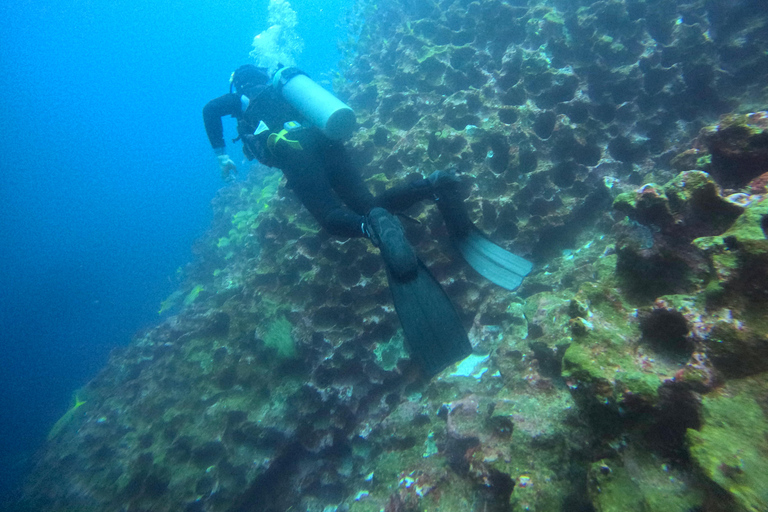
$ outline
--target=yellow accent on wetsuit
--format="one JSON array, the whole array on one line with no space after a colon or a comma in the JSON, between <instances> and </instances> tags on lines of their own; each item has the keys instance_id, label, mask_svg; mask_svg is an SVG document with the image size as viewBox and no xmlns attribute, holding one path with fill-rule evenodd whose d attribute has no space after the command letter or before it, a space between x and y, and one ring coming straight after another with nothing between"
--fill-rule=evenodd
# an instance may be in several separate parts
<instances>
[{"instance_id":1,"label":"yellow accent on wetsuit","mask_svg":"<svg viewBox=\"0 0 768 512\"><path fill-rule=\"evenodd\" d=\"M288 130L284 129L278 133L274 133L270 134L267 141L267 145L270 151L273 153L275 152L275 147L279 142L284 141L292 150L302 151L303 149L299 141L289 139L285 136L290 132Z\"/></svg>"}]
</instances>

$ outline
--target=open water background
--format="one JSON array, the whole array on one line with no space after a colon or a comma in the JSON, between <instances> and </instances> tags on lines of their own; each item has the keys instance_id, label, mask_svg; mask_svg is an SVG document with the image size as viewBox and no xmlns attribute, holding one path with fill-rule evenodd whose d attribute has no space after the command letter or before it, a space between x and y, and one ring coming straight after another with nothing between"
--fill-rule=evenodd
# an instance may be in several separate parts
<instances>
[{"instance_id":1,"label":"open water background","mask_svg":"<svg viewBox=\"0 0 768 512\"><path fill-rule=\"evenodd\" d=\"M157 323L160 302L176 289L176 270L191 260L191 244L205 232L211 217L210 200L222 183L202 125L201 109L208 100L227 92L230 72L247 61L253 36L267 28L267 0L184 1L136 0L16 0L0 4L0 507L15 497L32 453L40 446L54 422L71 406L72 392L86 383L105 363L111 349L128 344L134 332ZM306 45L297 65L320 80L338 64L337 41L344 37L337 25L351 0L291 0L299 22L297 30ZM247 169L238 146L229 148L243 175ZM225 136L235 137L234 122L225 123Z\"/></svg>"}]
</instances>

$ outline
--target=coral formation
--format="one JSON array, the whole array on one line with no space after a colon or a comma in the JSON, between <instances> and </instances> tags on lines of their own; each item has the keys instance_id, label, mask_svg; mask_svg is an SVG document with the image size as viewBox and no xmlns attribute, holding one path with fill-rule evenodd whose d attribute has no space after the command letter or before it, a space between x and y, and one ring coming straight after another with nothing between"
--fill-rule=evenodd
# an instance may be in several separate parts
<instances>
[{"instance_id":1,"label":"coral formation","mask_svg":"<svg viewBox=\"0 0 768 512\"><path fill-rule=\"evenodd\" d=\"M179 310L114 353L106 367L86 387L88 406L81 418L49 441L29 481L24 505L33 510L342 511L490 511L765 510L768 501L764 443L768 338L768 205L766 198L764 112L749 112L766 97L768 21L747 2L663 1L388 0L360 10L371 14L335 88L358 113L360 128L347 146L372 191L453 166L466 184L465 198L474 222L500 244L537 262L535 271L515 294L492 286L455 257L436 209L425 203L406 213L418 222L404 222L409 239L460 310L475 354L427 382L408 358L377 251L364 239L339 240L323 232L276 175L252 175L223 189L213 202L214 219L173 301Z\"/></svg>"}]
</instances>

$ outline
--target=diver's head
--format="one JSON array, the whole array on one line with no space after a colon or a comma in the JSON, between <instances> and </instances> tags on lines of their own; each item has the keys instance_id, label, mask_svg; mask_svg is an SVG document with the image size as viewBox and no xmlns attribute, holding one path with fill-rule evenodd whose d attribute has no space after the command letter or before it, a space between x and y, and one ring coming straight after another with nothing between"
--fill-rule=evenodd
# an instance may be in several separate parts
<instances>
[{"instance_id":1,"label":"diver's head","mask_svg":"<svg viewBox=\"0 0 768 512\"><path fill-rule=\"evenodd\" d=\"M264 86L269 82L270 78L266 68L257 67L251 64L246 64L235 70L231 77L230 84L230 92L235 92L246 95L255 88L260 88Z\"/></svg>"}]
</instances>

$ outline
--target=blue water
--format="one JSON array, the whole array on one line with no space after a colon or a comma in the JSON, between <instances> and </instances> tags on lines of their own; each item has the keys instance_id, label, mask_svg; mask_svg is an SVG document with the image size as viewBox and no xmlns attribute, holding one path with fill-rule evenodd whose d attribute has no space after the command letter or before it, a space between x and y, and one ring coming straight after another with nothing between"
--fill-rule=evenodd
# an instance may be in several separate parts
<instances>
[{"instance_id":1,"label":"blue water","mask_svg":"<svg viewBox=\"0 0 768 512\"><path fill-rule=\"evenodd\" d=\"M52 424L69 408L72 393L97 373L113 348L126 345L136 331L158 324L159 303L175 290L176 270L192 260L191 245L205 230L211 218L209 202L222 183L202 125L201 109L207 101L228 91L228 75L239 65L247 62L253 36L267 28L267 0L192 1L102 0L41 0L2 3L0 16L0 504L17 489L33 451L40 446ZM353 0L291 0L299 20L298 32L307 43L297 65L319 79L337 64L338 21L343 8ZM225 124L226 136L234 137L233 123ZM241 162L239 149L229 148L236 162Z\"/></svg>"}]
</instances>

